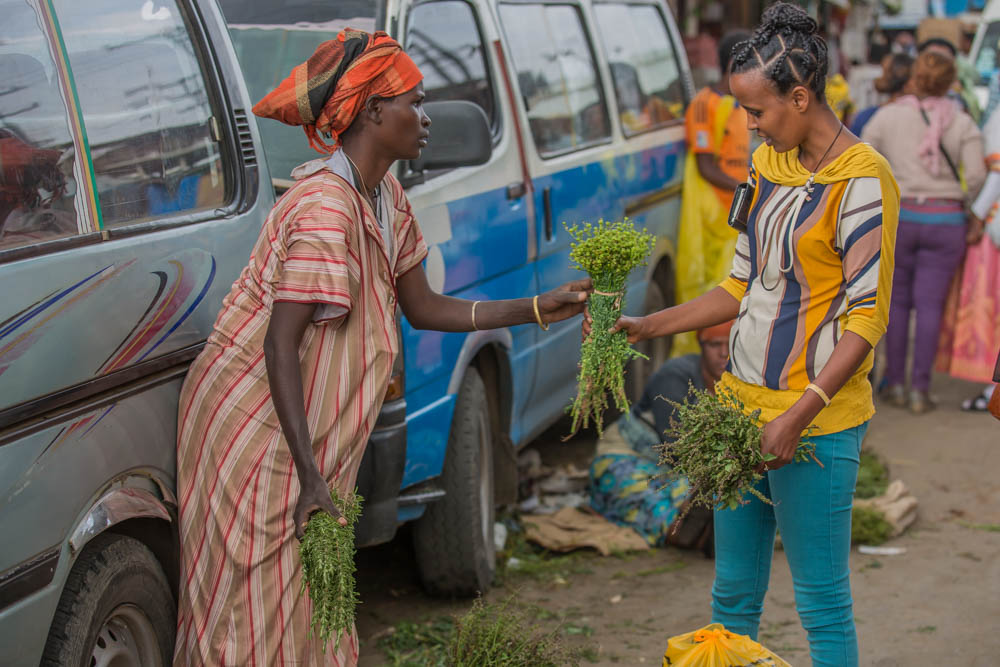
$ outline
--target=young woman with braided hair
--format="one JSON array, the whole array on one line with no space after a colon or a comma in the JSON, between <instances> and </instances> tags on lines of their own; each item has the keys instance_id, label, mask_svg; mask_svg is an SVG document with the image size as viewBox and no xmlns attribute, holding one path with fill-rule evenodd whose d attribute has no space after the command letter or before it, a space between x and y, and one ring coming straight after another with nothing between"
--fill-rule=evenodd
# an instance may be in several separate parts
<instances>
[{"instance_id":1,"label":"young woman with braided hair","mask_svg":"<svg viewBox=\"0 0 1000 667\"><path fill-rule=\"evenodd\" d=\"M731 390L764 422L762 451L773 456L757 489L775 503L771 506L752 497L739 509L715 511L716 576L713 588L713 619L731 631L756 637L768 585L776 527L780 532L794 581L797 611L808 634L813 666L852 667L859 663L849 579L851 513L861 442L874 409L868 375L872 365L872 349L886 329L899 201L898 188L885 159L844 128L824 99L828 52L813 20L798 7L778 2L767 9L752 38L736 48L731 71L731 90L748 114L748 123L765 141L752 157L749 182L755 189L745 232L740 234L730 276L712 291L683 304L640 318L621 317L615 328L628 331L631 342L703 328L736 318L730 337L730 366L717 385ZM813 462L791 463L801 436L811 426L821 466Z\"/></svg>"}]
</instances>

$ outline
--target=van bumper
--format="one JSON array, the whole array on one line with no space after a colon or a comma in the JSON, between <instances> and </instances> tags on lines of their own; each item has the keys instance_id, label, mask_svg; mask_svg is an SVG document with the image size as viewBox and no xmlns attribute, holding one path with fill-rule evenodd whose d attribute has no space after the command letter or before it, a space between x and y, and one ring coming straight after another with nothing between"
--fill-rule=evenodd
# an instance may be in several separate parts
<instances>
[{"instance_id":1,"label":"van bumper","mask_svg":"<svg viewBox=\"0 0 1000 667\"><path fill-rule=\"evenodd\" d=\"M384 403L360 464L357 480L358 491L364 499L362 514L355 529L355 542L358 547L372 546L390 541L395 535L398 524L398 499L406 462L406 402L403 398Z\"/></svg>"}]
</instances>

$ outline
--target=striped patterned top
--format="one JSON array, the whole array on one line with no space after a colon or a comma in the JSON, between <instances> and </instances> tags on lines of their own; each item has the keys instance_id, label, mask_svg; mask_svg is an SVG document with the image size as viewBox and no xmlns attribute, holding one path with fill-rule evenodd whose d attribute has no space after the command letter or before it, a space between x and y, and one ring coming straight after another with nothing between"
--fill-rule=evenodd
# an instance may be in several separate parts
<instances>
[{"instance_id":1,"label":"striped patterned top","mask_svg":"<svg viewBox=\"0 0 1000 667\"><path fill-rule=\"evenodd\" d=\"M175 665L354 665L357 659L357 636L349 632L337 652L328 651L309 633L310 603L304 595L292 514L299 491L298 478L271 399L264 357L264 340L275 301L317 304L313 323L306 328L299 351L306 414L319 473L341 494L353 491L363 452L380 410L398 348L395 280L424 260L427 249L400 184L389 174L381 184L388 198L392 242L388 249L371 211L354 188L318 159L292 172L299 181L276 203L262 229L248 263L227 296L206 346L189 370L179 399L177 492L180 506L181 576Z\"/></svg>"},{"instance_id":2,"label":"striped patterned top","mask_svg":"<svg viewBox=\"0 0 1000 667\"><path fill-rule=\"evenodd\" d=\"M886 182L876 175L834 179L839 163L884 162L868 145L860 144L849 149L822 172L828 178L818 179L809 198L800 176L809 177L795 155L777 154L765 145L755 153L749 180L756 187L747 232L739 237L731 275L721 286L741 302L737 321L732 331L730 372L724 378L751 409L761 408L764 422L788 408L823 369L844 331L853 331L874 346L885 331L890 292L898 197L890 202L889 226L884 224ZM871 390L866 377L872 363L871 356L816 420L822 432L832 432L858 425L872 416ZM776 183L757 167L761 157L772 163L780 160L783 170L801 171L794 179ZM891 174L885 165L885 174L893 187Z\"/></svg>"}]
</instances>

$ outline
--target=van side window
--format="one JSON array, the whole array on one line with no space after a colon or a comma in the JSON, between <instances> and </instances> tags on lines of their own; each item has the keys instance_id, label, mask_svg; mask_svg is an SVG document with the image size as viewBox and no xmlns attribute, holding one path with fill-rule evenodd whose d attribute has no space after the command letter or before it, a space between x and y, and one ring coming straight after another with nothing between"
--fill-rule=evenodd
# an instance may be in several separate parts
<instances>
[{"instance_id":1,"label":"van side window","mask_svg":"<svg viewBox=\"0 0 1000 667\"><path fill-rule=\"evenodd\" d=\"M60 76L40 27L43 23L30 4L19 0L0 0L0 11L4 24L4 38L0 43L0 143L0 250L77 234L78 224L73 202L77 190L75 176L76 156L65 105L59 87Z\"/></svg>"},{"instance_id":2,"label":"van side window","mask_svg":"<svg viewBox=\"0 0 1000 667\"><path fill-rule=\"evenodd\" d=\"M488 71L484 45L473 9L465 0L444 0L423 3L414 7L409 17L405 48L424 75L424 85L427 101L465 100L478 104L485 112L495 136L499 132L498 118L493 87Z\"/></svg>"},{"instance_id":3,"label":"van side window","mask_svg":"<svg viewBox=\"0 0 1000 667\"><path fill-rule=\"evenodd\" d=\"M537 148L543 156L566 152L606 140L610 137L610 122L592 52L579 10L575 6L561 5L502 4L498 10L509 42L520 90L527 112L530 128Z\"/></svg>"},{"instance_id":4,"label":"van side window","mask_svg":"<svg viewBox=\"0 0 1000 667\"><path fill-rule=\"evenodd\" d=\"M685 102L680 68L663 15L657 7L650 5L596 3L594 9L608 59L623 129L627 135L652 129L683 117Z\"/></svg>"},{"instance_id":5,"label":"van side window","mask_svg":"<svg viewBox=\"0 0 1000 667\"><path fill-rule=\"evenodd\" d=\"M78 94L94 168L104 227L113 227L162 216L224 206L227 190L219 145L213 140L209 121L213 114L198 58L176 0L55 0L56 9Z\"/></svg>"}]
</instances>

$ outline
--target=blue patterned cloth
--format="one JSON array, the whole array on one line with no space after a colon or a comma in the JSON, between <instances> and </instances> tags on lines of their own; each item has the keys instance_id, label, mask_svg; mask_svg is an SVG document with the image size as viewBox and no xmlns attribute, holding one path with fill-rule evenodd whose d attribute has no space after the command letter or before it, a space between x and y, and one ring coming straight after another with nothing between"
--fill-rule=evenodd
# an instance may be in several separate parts
<instances>
[{"instance_id":1,"label":"blue patterned cloth","mask_svg":"<svg viewBox=\"0 0 1000 667\"><path fill-rule=\"evenodd\" d=\"M665 470L646 458L638 455L611 453L596 456L590 468L590 504L593 509L609 520L619 525L632 528L646 539L651 546L664 546L669 529L688 493L687 479L671 480L664 474Z\"/></svg>"}]
</instances>

